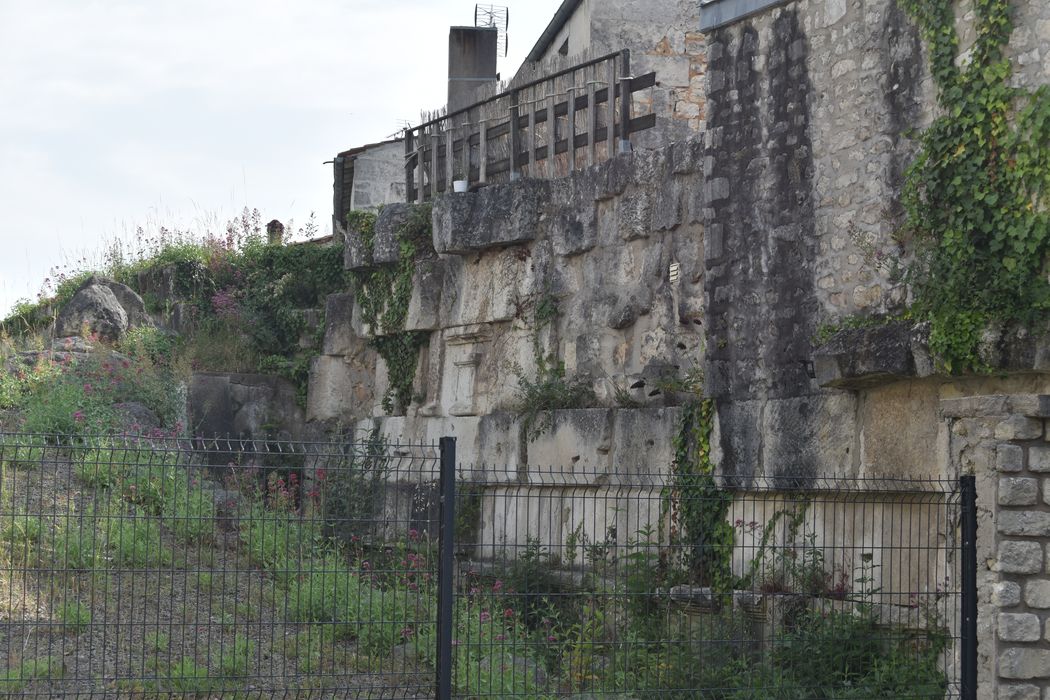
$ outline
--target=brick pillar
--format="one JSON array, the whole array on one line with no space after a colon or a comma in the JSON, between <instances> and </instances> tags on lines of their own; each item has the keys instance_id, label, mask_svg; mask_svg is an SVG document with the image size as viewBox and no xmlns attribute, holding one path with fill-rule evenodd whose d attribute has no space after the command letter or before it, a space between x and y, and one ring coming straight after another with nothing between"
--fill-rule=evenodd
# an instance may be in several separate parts
<instances>
[{"instance_id":1,"label":"brick pillar","mask_svg":"<svg viewBox=\"0 0 1050 700\"><path fill-rule=\"evenodd\" d=\"M1045 700L1050 698L1050 519L1050 433L1050 395L998 395L946 400L941 403L942 414L949 425L949 457L953 473L974 473L978 491L978 614L979 698L1018 700Z\"/></svg>"}]
</instances>

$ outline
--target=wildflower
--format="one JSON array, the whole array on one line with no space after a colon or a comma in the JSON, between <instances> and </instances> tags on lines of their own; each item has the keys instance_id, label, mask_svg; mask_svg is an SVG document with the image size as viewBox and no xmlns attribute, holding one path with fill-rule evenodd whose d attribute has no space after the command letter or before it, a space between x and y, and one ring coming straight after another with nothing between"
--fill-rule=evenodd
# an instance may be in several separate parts
<instances>
[{"instance_id":1,"label":"wildflower","mask_svg":"<svg viewBox=\"0 0 1050 700\"><path fill-rule=\"evenodd\" d=\"M514 615L514 610L511 608L506 608L504 612L504 617L507 618L512 618Z\"/></svg>"},{"instance_id":2,"label":"wildflower","mask_svg":"<svg viewBox=\"0 0 1050 700\"><path fill-rule=\"evenodd\" d=\"M503 582L500 580L496 580L492 586L492 592L497 593L501 591L503 587Z\"/></svg>"},{"instance_id":3,"label":"wildflower","mask_svg":"<svg viewBox=\"0 0 1050 700\"><path fill-rule=\"evenodd\" d=\"M411 540L414 541L418 540L419 536L419 531L415 529L411 529L408 531L408 535Z\"/></svg>"},{"instance_id":4,"label":"wildflower","mask_svg":"<svg viewBox=\"0 0 1050 700\"><path fill-rule=\"evenodd\" d=\"M83 412L77 409L72 416L75 422L83 422L85 419Z\"/></svg>"},{"instance_id":5,"label":"wildflower","mask_svg":"<svg viewBox=\"0 0 1050 700\"><path fill-rule=\"evenodd\" d=\"M316 469L315 476L318 481L324 481L326 477L326 469Z\"/></svg>"},{"instance_id":6,"label":"wildflower","mask_svg":"<svg viewBox=\"0 0 1050 700\"><path fill-rule=\"evenodd\" d=\"M487 611L482 611L480 615L480 622L484 623L491 620L491 614Z\"/></svg>"}]
</instances>

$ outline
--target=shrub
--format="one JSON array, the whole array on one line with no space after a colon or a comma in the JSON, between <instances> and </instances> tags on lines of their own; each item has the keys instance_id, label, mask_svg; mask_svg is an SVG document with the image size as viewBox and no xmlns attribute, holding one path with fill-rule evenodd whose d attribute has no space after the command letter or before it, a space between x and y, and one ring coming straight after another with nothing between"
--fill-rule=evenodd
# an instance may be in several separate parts
<instances>
[{"instance_id":1,"label":"shrub","mask_svg":"<svg viewBox=\"0 0 1050 700\"><path fill-rule=\"evenodd\" d=\"M24 661L19 666L0 672L0 691L12 694L21 692L27 682L40 679L61 677L62 671L62 663L55 656Z\"/></svg>"},{"instance_id":2,"label":"shrub","mask_svg":"<svg viewBox=\"0 0 1050 700\"><path fill-rule=\"evenodd\" d=\"M35 554L38 549L44 533L43 523L39 517L27 515L13 515L3 517L0 521L2 528L0 532L0 539L8 546L7 550L11 561L27 565L35 560Z\"/></svg>"},{"instance_id":3,"label":"shrub","mask_svg":"<svg viewBox=\"0 0 1050 700\"><path fill-rule=\"evenodd\" d=\"M219 665L223 675L229 677L240 677L247 676L256 647L255 642L241 636L236 636L231 647L220 656Z\"/></svg>"},{"instance_id":4,"label":"shrub","mask_svg":"<svg viewBox=\"0 0 1050 700\"><path fill-rule=\"evenodd\" d=\"M169 470L165 480L168 486L163 496L162 507L163 519L178 539L190 542L210 539L214 533L216 510L212 494L202 488L196 478L189 479L184 475L176 475Z\"/></svg>"},{"instance_id":5,"label":"shrub","mask_svg":"<svg viewBox=\"0 0 1050 700\"><path fill-rule=\"evenodd\" d=\"M183 657L180 661L170 667L167 674L167 690L176 693L206 693L219 688L218 680L210 677L209 669L203 665L199 665L193 658Z\"/></svg>"},{"instance_id":6,"label":"shrub","mask_svg":"<svg viewBox=\"0 0 1050 700\"><path fill-rule=\"evenodd\" d=\"M110 509L106 516L102 517L99 526L101 536L105 542L105 548L113 564L140 568L170 565L173 559L173 552L162 544L160 524L137 506L132 505L127 513L118 512L119 506Z\"/></svg>"},{"instance_id":7,"label":"shrub","mask_svg":"<svg viewBox=\"0 0 1050 700\"><path fill-rule=\"evenodd\" d=\"M92 620L92 614L90 608L77 600L66 600L60 606L55 614L56 618L64 625L66 629L75 632L80 632L86 629L90 624Z\"/></svg>"},{"instance_id":8,"label":"shrub","mask_svg":"<svg viewBox=\"0 0 1050 700\"><path fill-rule=\"evenodd\" d=\"M267 570L279 584L286 585L300 572L304 562L323 557L326 545L319 526L314 522L300 520L288 513L271 511L259 502L250 507L249 513L240 519L240 539L253 563Z\"/></svg>"},{"instance_id":9,"label":"shrub","mask_svg":"<svg viewBox=\"0 0 1050 700\"><path fill-rule=\"evenodd\" d=\"M0 439L0 466L9 466L15 469L26 470L32 470L38 468L45 460L47 453L47 449L44 437L35 435L17 435Z\"/></svg>"}]
</instances>

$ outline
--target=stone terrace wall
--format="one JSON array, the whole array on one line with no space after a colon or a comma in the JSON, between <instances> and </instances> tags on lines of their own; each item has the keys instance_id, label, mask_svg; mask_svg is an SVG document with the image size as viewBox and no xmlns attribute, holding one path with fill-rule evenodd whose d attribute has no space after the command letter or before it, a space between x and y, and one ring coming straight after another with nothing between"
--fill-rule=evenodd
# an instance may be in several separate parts
<instances>
[{"instance_id":1,"label":"stone terrace wall","mask_svg":"<svg viewBox=\"0 0 1050 700\"><path fill-rule=\"evenodd\" d=\"M527 465L567 467L595 474L667 468L679 397L660 388L660 380L679 375L702 362L703 292L702 238L702 141L694 140L656 151L638 151L556 181L531 180L438 198L433 207L433 256L419 261L406 328L430 334L429 343L421 354L412 404L404 416L385 416L379 401L388 388L387 368L366 343L373 330L364 326L351 294L329 299L324 355L315 363L310 386L309 420L340 421L364 431L377 421L395 441L429 440L447 434L458 436L460 460L525 471ZM535 377L538 353L564 363L567 376L585 378L596 389L593 407L557 413L552 429L536 440L523 440L517 414L519 376ZM397 233L410 205L390 205L383 210L376 224L374 254L365 256L355 233L347 237L347 265L352 271L394 262L398 256ZM558 310L552 324L536 324L536 309L545 304Z\"/></svg>"},{"instance_id":2,"label":"stone terrace wall","mask_svg":"<svg viewBox=\"0 0 1050 700\"><path fill-rule=\"evenodd\" d=\"M894 311L905 303L905 291L867 256L873 251L895 252L890 236L899 219L899 190L915 146L905 137L908 130L930 122L936 105L922 43L915 27L894 0L798 0L708 33L705 244L707 304L708 393L718 400L722 466L728 471L811 472L855 459L850 446L835 436L858 434L849 417L861 407L855 394L822 391L811 375L813 339L820 326L852 314ZM1012 54L1022 82L1032 85L1050 82L1048 5L1042 2L1019 0ZM964 50L973 19L965 5L958 10Z\"/></svg>"}]
</instances>

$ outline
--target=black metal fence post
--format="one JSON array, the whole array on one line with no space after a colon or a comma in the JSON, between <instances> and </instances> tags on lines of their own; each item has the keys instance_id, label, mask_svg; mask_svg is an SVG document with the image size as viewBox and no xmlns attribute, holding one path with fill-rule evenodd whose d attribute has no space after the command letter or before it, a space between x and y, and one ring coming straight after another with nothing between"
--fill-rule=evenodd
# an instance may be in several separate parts
<instances>
[{"instance_id":1,"label":"black metal fence post","mask_svg":"<svg viewBox=\"0 0 1050 700\"><path fill-rule=\"evenodd\" d=\"M439 488L440 494L439 533L438 596L436 693L437 700L450 700L452 696L452 683L453 599L455 507L456 448L456 438L444 437L440 441L440 467Z\"/></svg>"},{"instance_id":2,"label":"black metal fence post","mask_svg":"<svg viewBox=\"0 0 1050 700\"><path fill-rule=\"evenodd\" d=\"M961 660L961 696L963 700L977 700L977 560L976 549L977 527L976 492L975 476L965 475L960 478L962 547L961 558Z\"/></svg>"}]
</instances>

